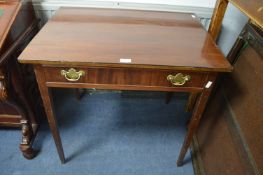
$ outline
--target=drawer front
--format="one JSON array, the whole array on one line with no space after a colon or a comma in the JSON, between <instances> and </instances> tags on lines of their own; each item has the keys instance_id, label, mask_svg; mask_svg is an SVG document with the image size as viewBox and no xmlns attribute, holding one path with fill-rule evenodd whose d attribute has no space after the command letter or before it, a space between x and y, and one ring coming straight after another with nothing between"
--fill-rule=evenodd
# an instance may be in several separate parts
<instances>
[{"instance_id":1,"label":"drawer front","mask_svg":"<svg viewBox=\"0 0 263 175\"><path fill-rule=\"evenodd\" d=\"M115 68L93 67L51 67L43 66L45 74L46 82L56 82L79 83L97 84L118 85L125 85L148 86L173 87L203 87L208 73L202 73L171 70L157 70L153 69L133 68ZM179 76L176 74L180 74Z\"/></svg>"}]
</instances>

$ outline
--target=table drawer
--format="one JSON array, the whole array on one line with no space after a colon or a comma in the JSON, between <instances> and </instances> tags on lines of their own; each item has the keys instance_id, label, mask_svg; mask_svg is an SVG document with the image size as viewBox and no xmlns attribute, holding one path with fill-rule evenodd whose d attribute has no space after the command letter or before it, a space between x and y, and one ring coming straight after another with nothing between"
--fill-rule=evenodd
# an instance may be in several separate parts
<instances>
[{"instance_id":1,"label":"table drawer","mask_svg":"<svg viewBox=\"0 0 263 175\"><path fill-rule=\"evenodd\" d=\"M119 85L125 85L148 86L173 87L178 87L176 86L185 87L203 87L207 77L208 73L202 73L174 70L162 70L139 68L116 68L94 67L53 67L43 66L46 82L58 82L79 83L96 84Z\"/></svg>"}]
</instances>

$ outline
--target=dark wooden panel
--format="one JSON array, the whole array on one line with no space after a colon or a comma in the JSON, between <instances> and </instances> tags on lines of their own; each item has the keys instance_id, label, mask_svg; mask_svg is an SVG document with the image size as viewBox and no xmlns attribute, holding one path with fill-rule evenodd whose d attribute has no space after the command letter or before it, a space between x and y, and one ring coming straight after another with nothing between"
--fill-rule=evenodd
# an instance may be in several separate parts
<instances>
[{"instance_id":1,"label":"dark wooden panel","mask_svg":"<svg viewBox=\"0 0 263 175\"><path fill-rule=\"evenodd\" d=\"M194 142L198 143L199 151L199 156L202 156L197 163L202 165L198 168L204 169L205 175L244 175L248 174L244 163L240 158L239 152L237 150L237 146L228 127L227 118L231 117L231 114L228 108L227 103L223 97L223 95L220 91L211 99L200 125L199 129L197 133L197 140Z\"/></svg>"},{"instance_id":2,"label":"dark wooden panel","mask_svg":"<svg viewBox=\"0 0 263 175\"><path fill-rule=\"evenodd\" d=\"M29 1L16 1L8 1L0 2L0 8L3 9L3 16L0 17L0 78L0 88L1 94L0 101L0 126L22 127L22 141L20 145L20 148L25 158L31 159L36 155L31 146L33 141L38 123L39 116L41 115L41 110L36 109L42 109L36 107L37 101L37 93L32 93L32 91L29 87L34 85L33 79L28 75L28 67L19 65L17 61L17 57L32 38L38 31L38 22L34 13L32 3ZM6 139L12 139L11 137Z\"/></svg>"},{"instance_id":3,"label":"dark wooden panel","mask_svg":"<svg viewBox=\"0 0 263 175\"><path fill-rule=\"evenodd\" d=\"M16 115L20 114L17 112L19 111L17 111L11 106L1 101L0 102L0 117L2 113L3 114Z\"/></svg>"},{"instance_id":4,"label":"dark wooden panel","mask_svg":"<svg viewBox=\"0 0 263 175\"><path fill-rule=\"evenodd\" d=\"M235 71L231 75L227 77L226 82L226 86L224 86L225 92L235 116L236 121L238 124L244 137L248 147L257 167L262 174L263 172L263 148L262 150L263 142L263 107L263 94L262 90L263 84L263 59L253 48L249 47L242 53L235 65ZM263 49L263 47L260 48Z\"/></svg>"},{"instance_id":5,"label":"dark wooden panel","mask_svg":"<svg viewBox=\"0 0 263 175\"><path fill-rule=\"evenodd\" d=\"M230 59L235 68L232 74L225 76L215 96L211 101L204 116L204 119L199 130L194 144L199 143L201 148L197 164L203 166L203 170L207 175L222 174L252 174L263 174L263 153L262 149L263 143L262 139L263 135L263 117L262 102L263 95L262 91L263 81L263 59L262 54L263 46L262 31L251 29L256 26L247 25L242 34L242 39L238 39L234 49L230 53Z\"/></svg>"},{"instance_id":6,"label":"dark wooden panel","mask_svg":"<svg viewBox=\"0 0 263 175\"><path fill-rule=\"evenodd\" d=\"M0 115L0 126L7 127L21 127L20 120L21 122L21 116L19 115Z\"/></svg>"}]
</instances>

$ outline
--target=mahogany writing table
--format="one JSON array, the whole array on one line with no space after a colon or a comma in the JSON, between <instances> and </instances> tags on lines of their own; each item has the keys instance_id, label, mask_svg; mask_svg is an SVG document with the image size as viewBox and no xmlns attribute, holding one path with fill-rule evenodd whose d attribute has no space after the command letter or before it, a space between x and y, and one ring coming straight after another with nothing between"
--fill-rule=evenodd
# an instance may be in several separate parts
<instances>
[{"instance_id":1,"label":"mahogany writing table","mask_svg":"<svg viewBox=\"0 0 263 175\"><path fill-rule=\"evenodd\" d=\"M187 92L191 93L191 97L197 97L196 101L191 100L194 106L193 113L177 163L181 165L186 152L190 144L193 135L198 125L218 73L223 72L230 72L232 67L225 59L214 43L209 34L204 30L199 22L190 14L162 12L127 10L99 9L80 8L61 8L56 14L44 27L19 57L20 62L34 65L35 72L41 94L49 123L62 164L65 162L65 158L57 125L52 106L52 99L49 92L49 88L55 87L66 88L93 88L102 89L125 90L163 91L170 92Z\"/></svg>"}]
</instances>

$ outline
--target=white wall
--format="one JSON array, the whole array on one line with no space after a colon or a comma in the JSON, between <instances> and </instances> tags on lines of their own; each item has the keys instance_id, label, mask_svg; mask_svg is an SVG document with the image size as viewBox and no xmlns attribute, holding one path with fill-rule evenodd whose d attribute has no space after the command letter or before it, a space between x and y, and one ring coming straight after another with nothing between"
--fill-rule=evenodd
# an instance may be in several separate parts
<instances>
[{"instance_id":1,"label":"white wall","mask_svg":"<svg viewBox=\"0 0 263 175\"><path fill-rule=\"evenodd\" d=\"M33 2L38 3L44 3L63 4L76 4L80 5L91 4L97 5L95 4L118 4L116 3L123 4L127 3L140 4L145 4L152 5L156 4L163 5L168 5L183 6L198 7L213 8L216 0L73 0L33 0Z\"/></svg>"},{"instance_id":2,"label":"white wall","mask_svg":"<svg viewBox=\"0 0 263 175\"><path fill-rule=\"evenodd\" d=\"M32 0L37 14L42 20L43 24L53 15L58 8L62 6L75 7L92 7L111 8L132 9L153 10L164 11L187 12L194 13L201 18L204 25L208 25L209 20L211 17L216 0Z\"/></svg>"}]
</instances>

